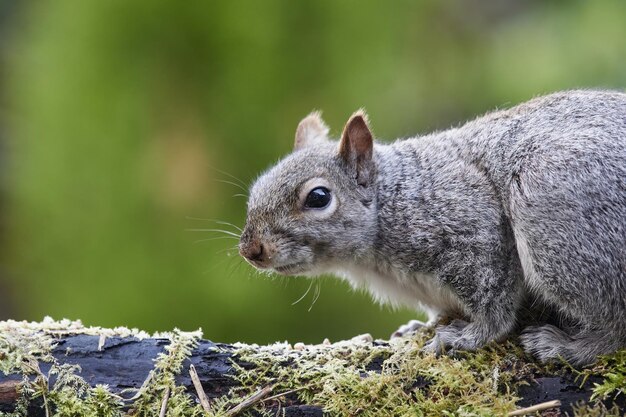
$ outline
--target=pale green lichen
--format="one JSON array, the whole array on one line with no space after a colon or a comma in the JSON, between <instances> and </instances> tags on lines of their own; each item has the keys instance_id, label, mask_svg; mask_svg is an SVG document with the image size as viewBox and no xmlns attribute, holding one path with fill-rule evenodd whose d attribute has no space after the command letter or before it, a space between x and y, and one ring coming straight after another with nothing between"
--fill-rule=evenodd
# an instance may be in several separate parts
<instances>
[{"instance_id":1,"label":"pale green lichen","mask_svg":"<svg viewBox=\"0 0 626 417\"><path fill-rule=\"evenodd\" d=\"M11 332L20 332L24 333L33 332L37 334L44 334L49 336L78 334L104 336L111 337L115 336L120 337L134 337L141 340L150 337L159 337L159 333L152 336L148 333L134 328L130 329L126 327L105 328L90 326L84 326L80 320L73 320L63 319L57 321L47 316L40 322L16 321L12 320L0 321L0 333ZM167 333L163 333L164 337L167 337Z\"/></svg>"},{"instance_id":2,"label":"pale green lichen","mask_svg":"<svg viewBox=\"0 0 626 417\"><path fill-rule=\"evenodd\" d=\"M150 335L135 329L84 327L80 322L65 320L57 322L47 318L42 323L0 322L0 370L6 374L21 374L25 376L19 387L20 397L13 413L0 416L24 416L31 400L41 398L48 414L53 417L86 417L158 416L167 393L167 417L220 417L233 416L232 410L261 388L272 387L266 398L256 401L237 415L276 415L276 410L293 402L320 406L329 416L501 416L515 408L517 387L535 373L548 373L553 370L528 361L519 347L511 343L493 344L477 352L464 354L461 358L439 357L422 354L421 349L429 335L426 331L414 337L374 343L359 339L335 343L293 347L285 342L266 346L237 344L226 350L237 359L233 363L234 378L241 384L220 397L211 400L209 412L205 411L183 387L176 385L175 377L184 371L183 366L201 336L200 332L188 333L177 331L155 335L170 340L163 353L156 358L154 367L144 385L129 399L122 398L103 385L91 387L80 376L80 369L73 365L59 365L50 353L56 337L71 334L82 334L144 338ZM600 359L596 366L578 372L582 383L591 375L600 375L605 379L594 388L594 399L603 399L622 394L626 388L626 350ZM621 415L617 408L607 410L599 402L575 407L575 417L611 417ZM42 373L39 364L46 362L52 366L47 374ZM55 383L49 387L50 377L56 373Z\"/></svg>"},{"instance_id":3,"label":"pale green lichen","mask_svg":"<svg viewBox=\"0 0 626 417\"><path fill-rule=\"evenodd\" d=\"M19 326L12 326L0 325L0 370L5 374L9 374L15 372L19 372L25 375L32 375L39 372L39 361L51 362L53 359L50 353L53 342L51 338L45 335L40 332Z\"/></svg>"}]
</instances>

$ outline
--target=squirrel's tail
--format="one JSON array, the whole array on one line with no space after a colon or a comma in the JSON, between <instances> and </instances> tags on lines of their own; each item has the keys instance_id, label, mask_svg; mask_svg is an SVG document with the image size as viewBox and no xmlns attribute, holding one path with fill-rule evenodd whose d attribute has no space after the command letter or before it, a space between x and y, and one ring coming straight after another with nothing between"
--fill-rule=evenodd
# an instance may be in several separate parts
<instances>
[{"instance_id":1,"label":"squirrel's tail","mask_svg":"<svg viewBox=\"0 0 626 417\"><path fill-rule=\"evenodd\" d=\"M526 351L544 362L561 358L573 365L580 366L594 363L599 355L611 353L626 346L626 337L610 329L603 330L583 331L574 334L570 334L552 325L526 327L521 336L521 342Z\"/></svg>"}]
</instances>

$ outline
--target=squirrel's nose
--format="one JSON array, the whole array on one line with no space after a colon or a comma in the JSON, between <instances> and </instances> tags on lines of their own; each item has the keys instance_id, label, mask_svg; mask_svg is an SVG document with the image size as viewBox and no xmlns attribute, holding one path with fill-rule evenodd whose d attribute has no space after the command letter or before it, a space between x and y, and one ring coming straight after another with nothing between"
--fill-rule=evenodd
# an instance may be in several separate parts
<instances>
[{"instance_id":1,"label":"squirrel's nose","mask_svg":"<svg viewBox=\"0 0 626 417\"><path fill-rule=\"evenodd\" d=\"M269 259L268 252L266 248L260 241L255 239L246 244L240 246L240 254L247 259L254 262L256 264L262 264L266 263Z\"/></svg>"}]
</instances>

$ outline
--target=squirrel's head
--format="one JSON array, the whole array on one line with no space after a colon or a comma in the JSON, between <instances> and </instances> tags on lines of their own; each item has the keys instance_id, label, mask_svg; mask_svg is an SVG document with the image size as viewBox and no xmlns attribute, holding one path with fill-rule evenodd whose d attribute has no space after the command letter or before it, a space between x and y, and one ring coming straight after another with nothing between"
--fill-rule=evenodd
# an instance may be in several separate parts
<instances>
[{"instance_id":1,"label":"squirrel's head","mask_svg":"<svg viewBox=\"0 0 626 417\"><path fill-rule=\"evenodd\" d=\"M334 266L344 264L346 260L355 260L369 253L375 236L377 219L375 186L376 168L373 158L373 139L365 113L359 110L348 120L339 143L328 139L328 129L318 112L314 112L301 121L296 131L294 151L258 178L252 187L248 203L247 219L239 245L240 254L255 267L288 275L315 275L332 270Z\"/></svg>"}]
</instances>

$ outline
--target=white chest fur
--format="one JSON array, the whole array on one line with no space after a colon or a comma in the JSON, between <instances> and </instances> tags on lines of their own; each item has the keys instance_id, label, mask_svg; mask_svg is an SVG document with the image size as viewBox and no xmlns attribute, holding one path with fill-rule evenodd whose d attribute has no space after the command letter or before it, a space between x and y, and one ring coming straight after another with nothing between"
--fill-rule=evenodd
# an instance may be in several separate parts
<instances>
[{"instance_id":1,"label":"white chest fur","mask_svg":"<svg viewBox=\"0 0 626 417\"><path fill-rule=\"evenodd\" d=\"M387 304L395 307L404 306L424 311L428 316L430 322L435 320L442 315L454 315L463 310L461 301L450 290L441 286L436 282L435 277L429 274L409 273L382 273L358 266L335 268L334 273L346 280L356 289L367 289L380 304Z\"/></svg>"}]
</instances>

